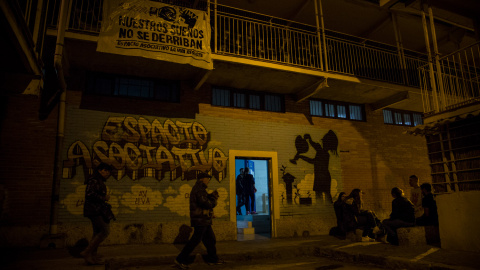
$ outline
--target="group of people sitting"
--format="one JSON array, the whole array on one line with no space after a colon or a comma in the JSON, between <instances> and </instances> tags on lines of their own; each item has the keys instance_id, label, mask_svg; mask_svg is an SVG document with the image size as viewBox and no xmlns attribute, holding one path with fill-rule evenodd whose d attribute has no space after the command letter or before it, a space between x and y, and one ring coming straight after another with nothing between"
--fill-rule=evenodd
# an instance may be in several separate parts
<instances>
[{"instance_id":1,"label":"group of people sitting","mask_svg":"<svg viewBox=\"0 0 480 270\"><path fill-rule=\"evenodd\" d=\"M337 220L337 227L333 228L330 234L343 239L347 238L353 241L380 241L398 245L397 229L402 227L423 226L431 225L438 226L438 217L436 204L431 191L431 186L428 182L419 186L422 198L420 207L415 207L414 203L404 196L403 190L397 187L392 188L391 193L393 198L392 205L392 211L388 219L380 221L374 212L365 208L363 202L363 192L359 189L355 189L347 196L345 192L341 192L334 204L334 208ZM414 174L410 178L410 184L413 188L412 193L412 199L418 199L415 195L418 179ZM424 211L419 217L418 213L419 211ZM416 211L418 216L416 219Z\"/></svg>"}]
</instances>

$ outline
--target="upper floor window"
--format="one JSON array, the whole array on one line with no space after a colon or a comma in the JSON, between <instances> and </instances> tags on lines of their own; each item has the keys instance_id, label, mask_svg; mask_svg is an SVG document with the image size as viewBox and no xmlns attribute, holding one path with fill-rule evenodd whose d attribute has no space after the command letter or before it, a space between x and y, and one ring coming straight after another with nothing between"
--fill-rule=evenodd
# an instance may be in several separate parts
<instances>
[{"instance_id":1,"label":"upper floor window","mask_svg":"<svg viewBox=\"0 0 480 270\"><path fill-rule=\"evenodd\" d=\"M229 89L214 87L212 90L212 105L221 106L243 108L276 112L284 112L284 101L283 96L269 93L244 91L236 89Z\"/></svg>"},{"instance_id":2,"label":"upper floor window","mask_svg":"<svg viewBox=\"0 0 480 270\"><path fill-rule=\"evenodd\" d=\"M365 121L365 110L363 105L341 102L325 100L310 100L310 114L313 116L327 117L334 118L353 120L360 121Z\"/></svg>"},{"instance_id":3,"label":"upper floor window","mask_svg":"<svg viewBox=\"0 0 480 270\"><path fill-rule=\"evenodd\" d=\"M169 102L180 102L180 86L179 82L175 81L155 79L143 78L128 76L123 76L111 74L91 73L88 79L87 92L90 93L104 95L130 97L134 97L164 101Z\"/></svg>"},{"instance_id":4,"label":"upper floor window","mask_svg":"<svg viewBox=\"0 0 480 270\"><path fill-rule=\"evenodd\" d=\"M423 121L422 114L415 112L390 109L385 109L383 110L384 122L386 124L402 125L407 126L415 126L423 124Z\"/></svg>"}]
</instances>

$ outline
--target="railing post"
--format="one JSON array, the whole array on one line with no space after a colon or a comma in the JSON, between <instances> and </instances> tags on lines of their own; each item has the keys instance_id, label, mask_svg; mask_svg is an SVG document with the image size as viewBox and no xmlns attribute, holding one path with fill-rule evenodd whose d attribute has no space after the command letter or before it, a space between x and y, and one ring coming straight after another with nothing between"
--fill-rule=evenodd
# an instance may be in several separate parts
<instances>
[{"instance_id":1,"label":"railing post","mask_svg":"<svg viewBox=\"0 0 480 270\"><path fill-rule=\"evenodd\" d=\"M323 47L325 66L325 71L328 71L327 51L326 42L325 30L323 14L322 2L321 1L323 0L318 0L319 6L320 16L322 33L323 43Z\"/></svg>"},{"instance_id":2,"label":"railing post","mask_svg":"<svg viewBox=\"0 0 480 270\"><path fill-rule=\"evenodd\" d=\"M404 85L409 85L406 65L402 39L400 33L398 26L398 22L397 17L395 12L391 13L393 25L395 38L396 39L397 51L398 53L400 66L402 70L403 80Z\"/></svg>"},{"instance_id":3,"label":"railing post","mask_svg":"<svg viewBox=\"0 0 480 270\"><path fill-rule=\"evenodd\" d=\"M214 50L215 54L217 52L218 40L218 31L219 31L217 23L217 0L215 0L214 5L214 23L215 27L214 36ZM210 3L210 0L209 1Z\"/></svg>"},{"instance_id":4,"label":"railing post","mask_svg":"<svg viewBox=\"0 0 480 270\"><path fill-rule=\"evenodd\" d=\"M439 91L442 99L442 107L446 107L447 106L445 96L441 67L439 59L439 55L435 29L433 13L431 8L429 5L428 10L429 12L430 26L432 34L432 40L434 48L435 58L437 73L437 78Z\"/></svg>"},{"instance_id":5,"label":"railing post","mask_svg":"<svg viewBox=\"0 0 480 270\"><path fill-rule=\"evenodd\" d=\"M422 5L422 9L421 13L422 17L422 22L424 33L426 47L428 60L428 64L430 76L430 81L431 83L434 102L435 107L434 109L437 113L439 110L439 106L437 96L437 90L435 80L435 76L433 68L431 53L430 46L428 30L426 20L424 8Z\"/></svg>"},{"instance_id":6,"label":"railing post","mask_svg":"<svg viewBox=\"0 0 480 270\"><path fill-rule=\"evenodd\" d=\"M318 9L317 2L318 1L314 0L315 12L316 24L316 28L318 43L318 48L320 59L320 69L324 70L323 69L323 64L322 45L322 41L320 33L319 15Z\"/></svg>"}]
</instances>

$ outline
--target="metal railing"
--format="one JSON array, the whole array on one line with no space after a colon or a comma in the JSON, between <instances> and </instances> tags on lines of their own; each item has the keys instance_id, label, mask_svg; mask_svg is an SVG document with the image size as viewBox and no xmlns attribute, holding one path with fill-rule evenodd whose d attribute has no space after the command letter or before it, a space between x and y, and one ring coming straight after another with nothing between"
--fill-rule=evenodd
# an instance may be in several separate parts
<instances>
[{"instance_id":1,"label":"metal railing","mask_svg":"<svg viewBox=\"0 0 480 270\"><path fill-rule=\"evenodd\" d=\"M262 21L219 12L217 16L218 31L217 36L218 45L215 52L221 54L232 54L238 56L243 56L289 64L314 68L321 68L320 56L317 34L298 29L292 29L288 27L272 23Z\"/></svg>"},{"instance_id":2,"label":"metal railing","mask_svg":"<svg viewBox=\"0 0 480 270\"><path fill-rule=\"evenodd\" d=\"M418 53L407 51L404 61L400 60L396 47L390 45L327 30L324 37L315 26L307 25L296 22L221 5L214 9L212 4L211 12L212 36L211 48L214 53L244 57L260 60L338 73L411 86L419 87L418 68L426 64L426 57ZM103 1L85 0L73 0L71 4L67 29L95 34L100 32ZM49 16L49 26L56 26L57 19L55 9L59 4L60 0L52 0L54 12ZM206 11L207 7L205 2L199 1L199 8ZM185 2L173 3L184 6ZM322 46L324 38L326 46Z\"/></svg>"},{"instance_id":3,"label":"metal railing","mask_svg":"<svg viewBox=\"0 0 480 270\"><path fill-rule=\"evenodd\" d=\"M437 113L445 111L474 102L480 101L480 42L449 54L439 59L439 69L434 63L430 69L428 64L420 67L419 70L421 81L421 88L425 113Z\"/></svg>"}]
</instances>

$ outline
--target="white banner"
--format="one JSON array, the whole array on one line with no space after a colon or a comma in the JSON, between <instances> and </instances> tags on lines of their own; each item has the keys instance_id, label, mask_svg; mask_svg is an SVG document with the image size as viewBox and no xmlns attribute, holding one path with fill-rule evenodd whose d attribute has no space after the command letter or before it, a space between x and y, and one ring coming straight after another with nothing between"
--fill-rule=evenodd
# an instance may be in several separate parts
<instances>
[{"instance_id":1,"label":"white banner","mask_svg":"<svg viewBox=\"0 0 480 270\"><path fill-rule=\"evenodd\" d=\"M160 60L192 65L198 67L211 70L213 66L211 56L210 39L211 33L209 19L206 12L145 0L104 0L102 26L97 45L97 51L109 53L133 56L138 56Z\"/></svg>"}]
</instances>

